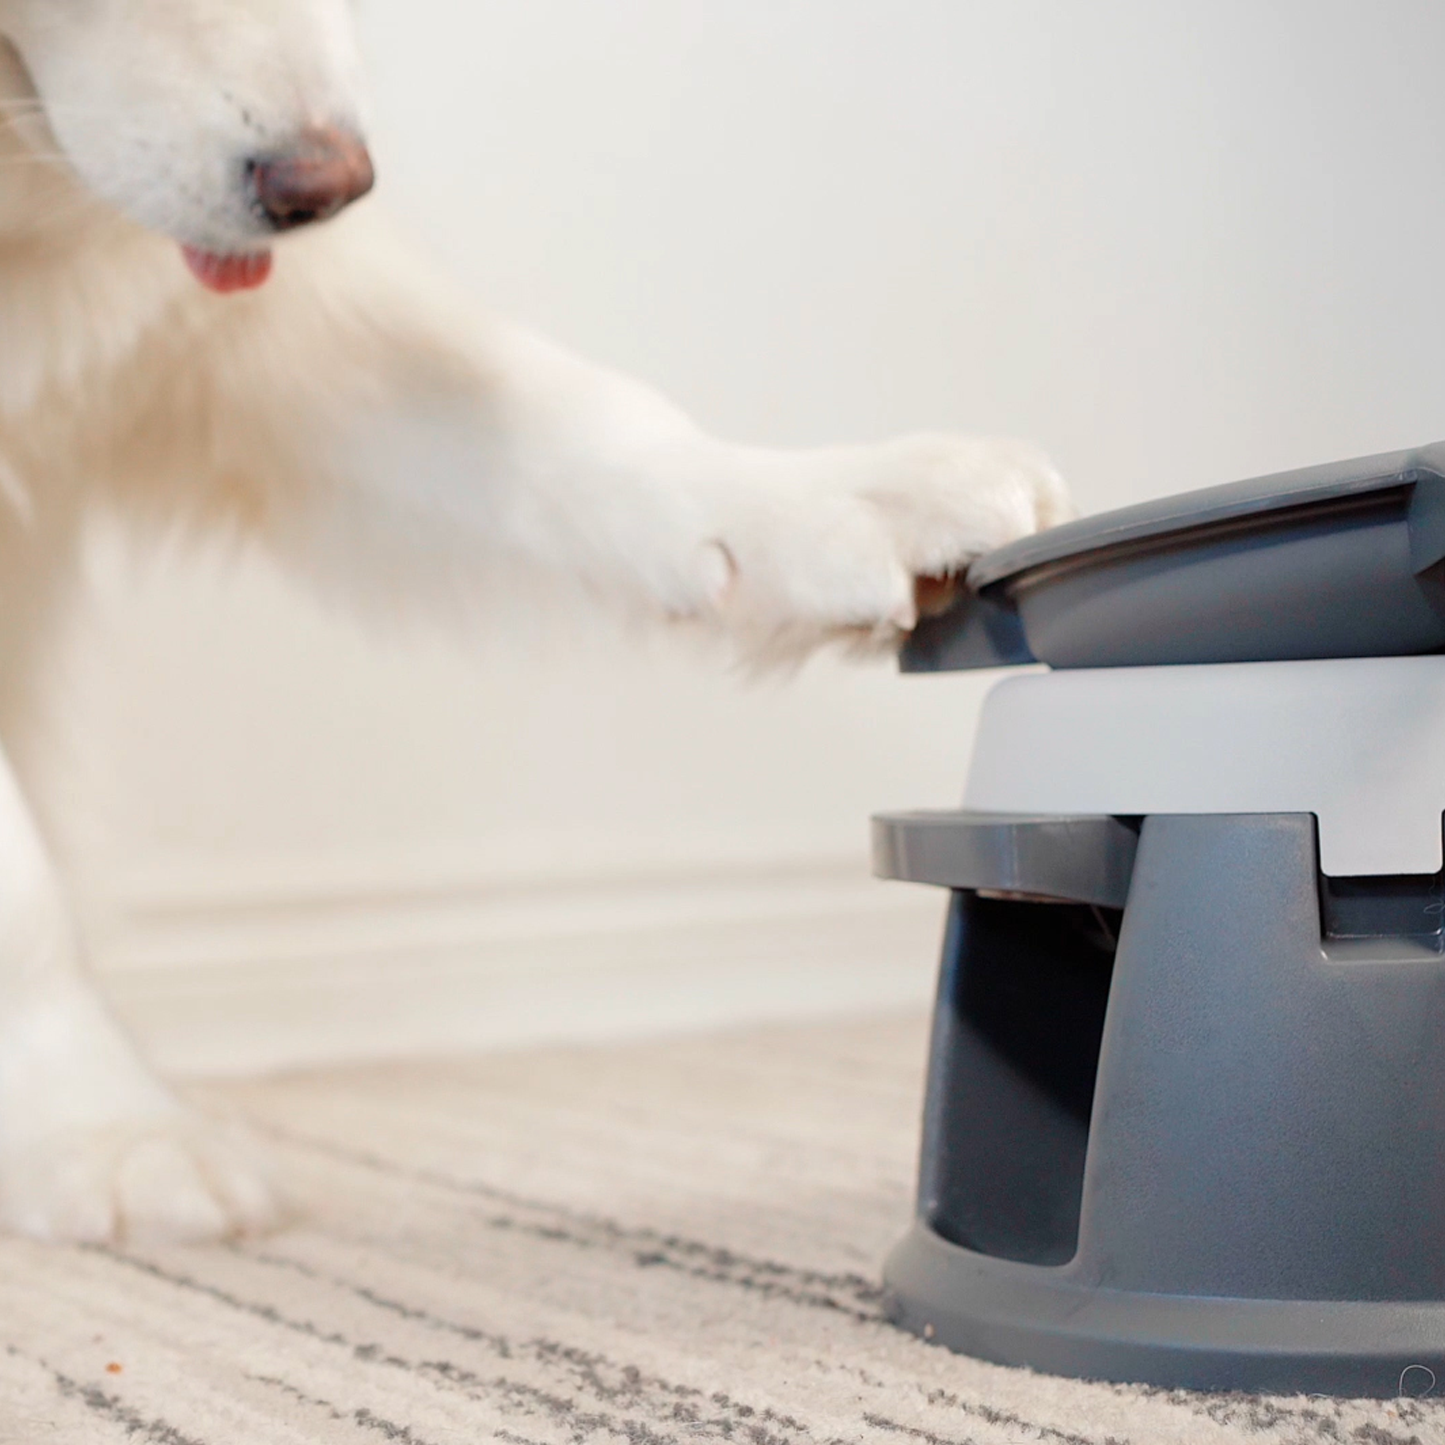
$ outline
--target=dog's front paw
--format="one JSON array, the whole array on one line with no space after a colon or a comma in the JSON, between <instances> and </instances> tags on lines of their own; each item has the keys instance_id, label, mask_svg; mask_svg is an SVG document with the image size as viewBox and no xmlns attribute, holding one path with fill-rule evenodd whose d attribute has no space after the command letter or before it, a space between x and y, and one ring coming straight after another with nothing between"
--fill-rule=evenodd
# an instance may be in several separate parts
<instances>
[{"instance_id":1,"label":"dog's front paw","mask_svg":"<svg viewBox=\"0 0 1445 1445\"><path fill-rule=\"evenodd\" d=\"M1036 447L1012 441L918 434L873 447L841 449L809 454L797 475L778 478L760 506L717 544L731 571L717 591L720 615L746 654L761 662L796 657L834 640L865 652L894 648L921 614L945 605L959 577L978 555L1073 516L1073 507L1057 471Z\"/></svg>"},{"instance_id":2,"label":"dog's front paw","mask_svg":"<svg viewBox=\"0 0 1445 1445\"><path fill-rule=\"evenodd\" d=\"M262 1232L278 1223L279 1213L273 1189L240 1136L179 1106L160 1115L65 1131L35 1141L11 1157L0 1158L0 1226L42 1240L91 1242L142 1241L202 1242Z\"/></svg>"},{"instance_id":3,"label":"dog's front paw","mask_svg":"<svg viewBox=\"0 0 1445 1445\"><path fill-rule=\"evenodd\" d=\"M894 540L902 567L913 578L937 578L960 574L974 558L1003 544L1071 519L1075 510L1059 474L1041 450L1023 442L924 434L897 439L871 450L871 477L864 480L857 494L881 513Z\"/></svg>"}]
</instances>

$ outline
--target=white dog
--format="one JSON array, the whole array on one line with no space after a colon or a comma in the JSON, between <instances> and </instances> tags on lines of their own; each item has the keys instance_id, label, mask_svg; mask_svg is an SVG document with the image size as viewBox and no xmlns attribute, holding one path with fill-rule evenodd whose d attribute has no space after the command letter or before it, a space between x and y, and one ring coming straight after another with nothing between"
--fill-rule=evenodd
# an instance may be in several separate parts
<instances>
[{"instance_id":1,"label":"white dog","mask_svg":"<svg viewBox=\"0 0 1445 1445\"><path fill-rule=\"evenodd\" d=\"M47 653L47 632L73 576L78 523L88 501L247 531L299 575L364 600L401 593L443 606L509 558L568 577L626 606L715 628L751 658L797 653L838 638L888 646L915 623L915 579L954 575L977 553L1064 516L1068 503L1049 463L1024 444L919 436L871 447L781 453L719 443L645 388L494 323L459 321L456 299L432 290L388 242L366 206L329 220L372 186L349 0L0 0L0 737L0 1223L38 1237L100 1240L130 1233L198 1239L266 1226L274 1211L267 1189L244 1159L150 1075L84 979L63 886L23 788L26 707Z\"/></svg>"}]
</instances>

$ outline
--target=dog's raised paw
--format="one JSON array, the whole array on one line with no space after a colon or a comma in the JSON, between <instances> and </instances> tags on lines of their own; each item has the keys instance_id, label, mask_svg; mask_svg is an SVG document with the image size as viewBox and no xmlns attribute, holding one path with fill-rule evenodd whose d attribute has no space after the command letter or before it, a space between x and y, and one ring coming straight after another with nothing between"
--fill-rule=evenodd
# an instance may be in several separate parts
<instances>
[{"instance_id":1,"label":"dog's raised paw","mask_svg":"<svg viewBox=\"0 0 1445 1445\"><path fill-rule=\"evenodd\" d=\"M921 434L870 447L830 449L805 455L800 472L777 474L759 506L722 538L733 567L728 588L719 594L718 618L731 629L745 656L761 662L787 661L831 641L863 653L893 649L924 613L939 609L959 586L969 563L982 553L1070 517L1074 511L1061 478L1041 450L1022 442Z\"/></svg>"},{"instance_id":2,"label":"dog's raised paw","mask_svg":"<svg viewBox=\"0 0 1445 1445\"><path fill-rule=\"evenodd\" d=\"M1013 440L922 434L897 439L873 449L874 475L860 487L860 494L882 512L898 546L902 566L916 577L959 573L974 557L1026 535L1071 519L1075 510L1061 477L1040 448Z\"/></svg>"},{"instance_id":3,"label":"dog's raised paw","mask_svg":"<svg viewBox=\"0 0 1445 1445\"><path fill-rule=\"evenodd\" d=\"M265 1232L279 1224L281 1213L274 1188L241 1134L182 1109L167 1117L67 1132L34 1144L17 1156L0 1160L0 1227L41 1240L82 1242L206 1242Z\"/></svg>"}]
</instances>

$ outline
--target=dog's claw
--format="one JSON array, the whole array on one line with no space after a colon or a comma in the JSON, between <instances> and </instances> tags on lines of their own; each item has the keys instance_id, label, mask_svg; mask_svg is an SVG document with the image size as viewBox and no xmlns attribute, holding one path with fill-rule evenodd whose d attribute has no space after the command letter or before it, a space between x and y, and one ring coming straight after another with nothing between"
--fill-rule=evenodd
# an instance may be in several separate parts
<instances>
[{"instance_id":1,"label":"dog's claw","mask_svg":"<svg viewBox=\"0 0 1445 1445\"><path fill-rule=\"evenodd\" d=\"M964 581L958 573L939 576L919 576L914 583L915 606L919 620L942 615L954 605L964 588Z\"/></svg>"}]
</instances>

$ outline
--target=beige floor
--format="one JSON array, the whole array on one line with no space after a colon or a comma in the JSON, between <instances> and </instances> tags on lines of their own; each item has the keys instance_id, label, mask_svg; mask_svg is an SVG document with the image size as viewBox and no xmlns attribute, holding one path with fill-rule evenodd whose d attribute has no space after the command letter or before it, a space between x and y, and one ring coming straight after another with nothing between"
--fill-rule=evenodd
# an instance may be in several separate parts
<instances>
[{"instance_id":1,"label":"beige floor","mask_svg":"<svg viewBox=\"0 0 1445 1445\"><path fill-rule=\"evenodd\" d=\"M1445 1443L1445 1403L1212 1398L1062 1382L955 1357L896 1332L879 1318L877 1263L909 1215L924 1019L913 1014L621 1046L561 1047L438 1062L363 1066L204 1089L210 1104L246 1116L267 1138L297 1200L298 1222L275 1238L228 1249L68 1250L0 1243L0 1440L35 1445L440 1445L714 1441L753 1445L854 1441L891 1445L1205 1445L1410 1445Z\"/></svg>"}]
</instances>

